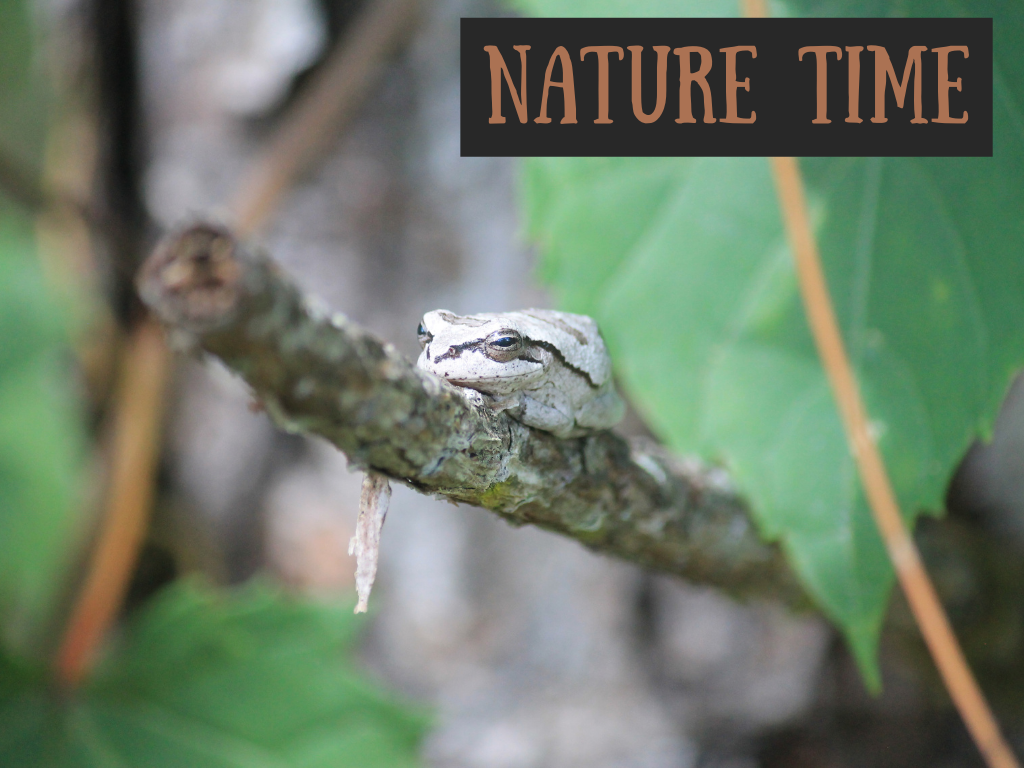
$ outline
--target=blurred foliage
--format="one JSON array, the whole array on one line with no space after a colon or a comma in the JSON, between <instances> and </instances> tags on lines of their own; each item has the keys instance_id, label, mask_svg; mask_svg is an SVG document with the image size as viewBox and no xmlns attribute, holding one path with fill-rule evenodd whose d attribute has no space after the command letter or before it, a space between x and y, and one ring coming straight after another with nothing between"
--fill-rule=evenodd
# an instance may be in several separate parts
<instances>
[{"instance_id":1,"label":"blurred foliage","mask_svg":"<svg viewBox=\"0 0 1024 768\"><path fill-rule=\"evenodd\" d=\"M70 314L49 292L36 251L32 218L0 195L0 638L25 649L36 644L52 617L80 538L81 518L80 493L84 434L68 345ZM35 35L27 2L0 2L0 146L15 162L38 166L45 129L47 91L35 55Z\"/></svg>"},{"instance_id":2,"label":"blurred foliage","mask_svg":"<svg viewBox=\"0 0 1024 768\"><path fill-rule=\"evenodd\" d=\"M70 569L80 554L87 508L82 492L87 438L71 346L71 308L54 296L38 257L33 217L0 194L0 763L4 768L130 766L153 768L399 768L417 766L416 753L426 722L362 676L353 666L351 606L328 606L288 599L259 584L230 597L182 581L146 603L108 657L77 692L57 690L47 658L62 630L57 609L68 598ZM46 134L47 92L28 0L0 1L0 152L17 166L39 168Z\"/></svg>"},{"instance_id":3,"label":"blurred foliage","mask_svg":"<svg viewBox=\"0 0 1024 768\"><path fill-rule=\"evenodd\" d=\"M157 768L411 768L427 721L369 683L350 662L353 631L357 623L350 606L326 605L286 597L258 583L231 597L188 582L177 582L154 598L129 625L122 642L79 691L69 695L48 687L46 671L0 657L0 764L7 768L84 768L88 766L141 766Z\"/></svg>"},{"instance_id":4,"label":"blurred foliage","mask_svg":"<svg viewBox=\"0 0 1024 768\"><path fill-rule=\"evenodd\" d=\"M767 161L757 158L536 158L523 164L523 202L529 235L541 246L540 277L553 288L561 308L597 317L629 394L656 432L675 450L697 453L727 466L749 499L764 536L781 542L808 589L846 635L870 687L878 688L877 640L894 576L868 509L831 395L807 327ZM842 3L793 5L792 11L842 14L995 16L994 158L815 159L802 161L822 255L837 313L897 493L908 521L923 510L940 511L949 476L973 438L986 435L1012 377L1024 361L1024 86L1024 7L1009 3ZM664 2L603 3L609 15L663 14ZM520 6L553 16L567 11L559 0L522 0Z\"/></svg>"},{"instance_id":5,"label":"blurred foliage","mask_svg":"<svg viewBox=\"0 0 1024 768\"><path fill-rule=\"evenodd\" d=\"M45 139L45 122L50 96L38 54L39 34L33 22L33 4L27 0L4 0L0 5L0 134L3 138L4 146L23 162L29 162L40 157Z\"/></svg>"}]
</instances>

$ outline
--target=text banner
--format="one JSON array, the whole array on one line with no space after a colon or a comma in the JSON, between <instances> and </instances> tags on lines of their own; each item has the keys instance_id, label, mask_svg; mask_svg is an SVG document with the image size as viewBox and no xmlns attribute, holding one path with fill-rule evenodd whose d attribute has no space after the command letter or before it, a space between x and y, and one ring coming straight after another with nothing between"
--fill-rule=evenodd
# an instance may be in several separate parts
<instances>
[{"instance_id":1,"label":"text banner","mask_svg":"<svg viewBox=\"0 0 1024 768\"><path fill-rule=\"evenodd\" d=\"M992 19L755 19L627 18L605 19L464 18L461 29L461 151L463 156L992 156Z\"/></svg>"}]
</instances>

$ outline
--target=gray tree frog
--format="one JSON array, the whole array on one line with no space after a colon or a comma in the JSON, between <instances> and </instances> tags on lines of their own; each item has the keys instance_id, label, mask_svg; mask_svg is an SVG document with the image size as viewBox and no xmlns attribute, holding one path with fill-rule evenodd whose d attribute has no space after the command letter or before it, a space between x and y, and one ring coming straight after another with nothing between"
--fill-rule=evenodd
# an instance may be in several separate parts
<instances>
[{"instance_id":1,"label":"gray tree frog","mask_svg":"<svg viewBox=\"0 0 1024 768\"><path fill-rule=\"evenodd\" d=\"M506 410L521 423L565 437L579 436L591 430L610 428L622 418L625 407L612 382L611 362L595 321L586 316L541 309L459 316L446 310L428 311L417 331L422 350L416 365L443 378L455 385L481 393L485 402L495 409Z\"/></svg>"}]
</instances>

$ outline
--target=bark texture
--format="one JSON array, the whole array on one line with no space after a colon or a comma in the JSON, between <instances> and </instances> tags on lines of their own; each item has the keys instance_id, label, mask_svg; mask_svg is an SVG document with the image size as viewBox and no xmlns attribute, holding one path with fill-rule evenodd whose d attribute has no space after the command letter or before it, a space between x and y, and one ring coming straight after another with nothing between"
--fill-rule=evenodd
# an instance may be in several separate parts
<instances>
[{"instance_id":1,"label":"bark texture","mask_svg":"<svg viewBox=\"0 0 1024 768\"><path fill-rule=\"evenodd\" d=\"M280 426L290 431L318 434L343 450L353 464L385 474L418 490L489 509L515 524L531 524L570 536L593 549L728 591L736 596L775 598L797 608L809 603L777 546L761 541L746 508L721 471L679 461L652 443L628 442L610 431L566 440L526 426L487 407L469 394L418 368L387 344L298 290L267 256L249 252L223 227L200 222L167 237L145 264L138 279L141 297L175 333L221 359L251 386L257 399Z\"/></svg>"}]
</instances>

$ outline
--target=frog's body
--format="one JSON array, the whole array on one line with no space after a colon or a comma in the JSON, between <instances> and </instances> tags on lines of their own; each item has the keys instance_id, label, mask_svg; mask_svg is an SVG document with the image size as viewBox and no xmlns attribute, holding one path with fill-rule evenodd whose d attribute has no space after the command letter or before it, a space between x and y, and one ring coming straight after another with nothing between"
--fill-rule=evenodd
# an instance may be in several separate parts
<instances>
[{"instance_id":1,"label":"frog's body","mask_svg":"<svg viewBox=\"0 0 1024 768\"><path fill-rule=\"evenodd\" d=\"M513 312L460 316L444 310L427 312L420 327L421 354L416 364L456 385L483 393L491 406L507 411L524 424L565 437L578 436L592 430L609 428L621 419L625 406L613 387L610 359L595 322L589 317L550 310L530 309Z\"/></svg>"}]
</instances>

